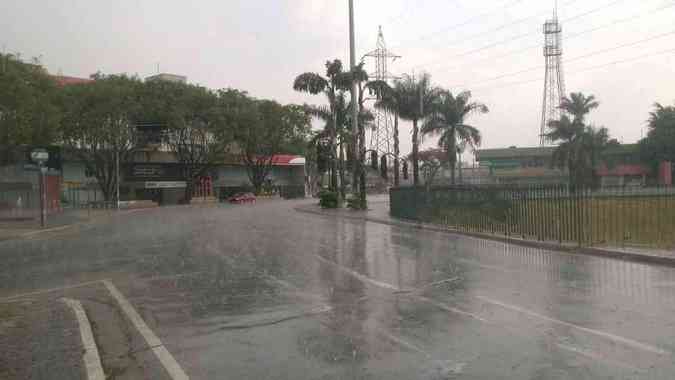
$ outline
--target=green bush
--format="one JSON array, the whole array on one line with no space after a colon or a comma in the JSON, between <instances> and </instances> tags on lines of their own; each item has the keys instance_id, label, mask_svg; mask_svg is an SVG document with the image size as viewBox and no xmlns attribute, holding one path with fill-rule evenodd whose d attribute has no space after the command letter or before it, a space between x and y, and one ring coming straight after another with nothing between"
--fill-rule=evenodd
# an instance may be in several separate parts
<instances>
[{"instance_id":1,"label":"green bush","mask_svg":"<svg viewBox=\"0 0 675 380\"><path fill-rule=\"evenodd\" d=\"M347 207L354 210L363 210L367 209L366 205L362 203L360 197L356 196L349 196L347 199Z\"/></svg>"},{"instance_id":2,"label":"green bush","mask_svg":"<svg viewBox=\"0 0 675 380\"><path fill-rule=\"evenodd\" d=\"M319 193L319 205L323 208L329 208L334 209L339 207L339 197L338 193L332 191L324 190Z\"/></svg>"}]
</instances>

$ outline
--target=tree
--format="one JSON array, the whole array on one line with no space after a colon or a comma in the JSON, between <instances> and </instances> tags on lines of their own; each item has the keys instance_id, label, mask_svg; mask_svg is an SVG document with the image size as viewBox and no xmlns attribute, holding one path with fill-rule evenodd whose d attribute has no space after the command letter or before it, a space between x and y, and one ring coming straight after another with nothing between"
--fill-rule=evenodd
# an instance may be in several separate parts
<instances>
[{"instance_id":1,"label":"tree","mask_svg":"<svg viewBox=\"0 0 675 380\"><path fill-rule=\"evenodd\" d=\"M400 181L400 171L399 164L400 160L399 137L399 93L395 92L394 89L389 86L386 81L373 81L368 83L367 87L370 92L376 95L377 100L375 104L376 108L384 109L394 114L394 154L395 158L394 163L394 185L399 187Z\"/></svg>"},{"instance_id":2,"label":"tree","mask_svg":"<svg viewBox=\"0 0 675 380\"><path fill-rule=\"evenodd\" d=\"M655 102L653 111L649 115L647 136L640 142L641 152L643 159L655 166L660 162L664 161L675 162L675 106L664 106Z\"/></svg>"},{"instance_id":3,"label":"tree","mask_svg":"<svg viewBox=\"0 0 675 380\"><path fill-rule=\"evenodd\" d=\"M101 74L93 75L94 81L88 84L73 85L65 88L65 108L61 139L71 154L78 158L95 177L106 201L115 199L118 167L116 161L118 156L120 164L131 162L136 140L136 131L135 120L139 111L139 88L142 84L138 78L121 75L106 76Z\"/></svg>"},{"instance_id":4,"label":"tree","mask_svg":"<svg viewBox=\"0 0 675 380\"><path fill-rule=\"evenodd\" d=\"M55 82L38 62L30 63L24 63L14 56L0 54L0 165L9 162L13 156L11 150L18 146L27 145L48 145L54 143L58 139L60 120L62 116L60 105L60 92Z\"/></svg>"},{"instance_id":5,"label":"tree","mask_svg":"<svg viewBox=\"0 0 675 380\"><path fill-rule=\"evenodd\" d=\"M419 185L419 163L418 159L419 145L419 127L418 123L431 113L433 104L436 100L440 91L438 88L432 86L430 76L431 75L424 73L418 79L404 74L402 79L395 81L393 88L398 102L398 114L401 119L411 121L413 125L412 146L413 180L415 186Z\"/></svg>"},{"instance_id":6,"label":"tree","mask_svg":"<svg viewBox=\"0 0 675 380\"><path fill-rule=\"evenodd\" d=\"M340 191L343 192L345 181L344 175L343 154L344 142L349 139L348 132L349 118L349 105L347 101L345 92L341 91L336 94L333 107L312 105L305 105L304 108L307 115L323 121L325 123L322 135L322 141L327 140L328 144L323 145L329 149L324 149L323 153L328 153L328 167L330 174L331 182L337 183L338 175L341 183ZM335 153L337 148L340 153Z\"/></svg>"},{"instance_id":7,"label":"tree","mask_svg":"<svg viewBox=\"0 0 675 380\"><path fill-rule=\"evenodd\" d=\"M342 66L342 61L336 60L326 62L326 78L316 73L308 72L301 74L295 79L293 86L294 90L309 93L313 95L324 94L328 100L330 113L332 117L332 121L329 126L331 146L331 176L330 187L332 191L337 191L337 176L336 145L338 125L338 98L342 95L349 89L350 84Z\"/></svg>"},{"instance_id":8,"label":"tree","mask_svg":"<svg viewBox=\"0 0 675 380\"><path fill-rule=\"evenodd\" d=\"M421 131L423 135L435 135L439 136L438 146L446 151L448 157L447 161L451 171L451 183L455 185L455 172L457 160L458 148L458 141L473 148L480 145L481 141L481 135L478 129L465 123L465 119L474 114L484 114L490 111L485 104L471 101L471 93L467 91L459 94L455 97L450 91L442 91L435 102L433 103L431 112L422 125Z\"/></svg>"},{"instance_id":9,"label":"tree","mask_svg":"<svg viewBox=\"0 0 675 380\"><path fill-rule=\"evenodd\" d=\"M424 179L424 185L427 191L429 191L437 175L445 162L446 164L448 157L447 152L437 149L428 149L418 153L418 158L422 164L421 166L422 176Z\"/></svg>"},{"instance_id":10,"label":"tree","mask_svg":"<svg viewBox=\"0 0 675 380\"><path fill-rule=\"evenodd\" d=\"M572 122L579 124L584 124L586 115L599 106L599 103L593 95L586 96L582 93L578 92L579 93L571 93L569 97L563 97L559 108L566 113L572 116Z\"/></svg>"},{"instance_id":11,"label":"tree","mask_svg":"<svg viewBox=\"0 0 675 380\"><path fill-rule=\"evenodd\" d=\"M181 164L181 172L186 184L183 201L187 203L191 201L195 185L199 178L204 176L208 170L225 158L227 148L232 140L232 132L228 125L222 99L223 93L216 93L203 87L189 84L164 81L152 81L144 84L142 99L143 104L142 111L144 120L151 120L164 123L166 127L166 145L175 156L176 161Z\"/></svg>"},{"instance_id":12,"label":"tree","mask_svg":"<svg viewBox=\"0 0 675 380\"><path fill-rule=\"evenodd\" d=\"M274 157L289 147L304 139L308 136L310 128L310 120L303 107L295 105L288 105L284 106L274 101L268 100L259 100L248 98L247 104L239 104L239 109L235 111L234 136L240 152L240 157L246 167L248 176L257 194L261 192L263 186L268 177L274 162Z\"/></svg>"},{"instance_id":13,"label":"tree","mask_svg":"<svg viewBox=\"0 0 675 380\"><path fill-rule=\"evenodd\" d=\"M568 168L569 182L573 187L582 186L597 186L597 177L595 170L604 150L613 143L610 139L606 128L597 128L585 125L585 117L592 110L597 108L599 104L592 95L587 97L580 93L572 93L570 97L563 98L560 108L571 115L573 119L565 113L560 120L550 121L548 126L550 131L546 135L552 142L560 142L553 155L553 161L556 166Z\"/></svg>"}]
</instances>

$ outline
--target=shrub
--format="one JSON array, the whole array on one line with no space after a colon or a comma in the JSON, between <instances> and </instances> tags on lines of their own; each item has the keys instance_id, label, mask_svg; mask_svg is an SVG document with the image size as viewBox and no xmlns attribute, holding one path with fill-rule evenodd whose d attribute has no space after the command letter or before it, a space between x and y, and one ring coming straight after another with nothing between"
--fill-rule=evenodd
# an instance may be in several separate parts
<instances>
[{"instance_id":1,"label":"shrub","mask_svg":"<svg viewBox=\"0 0 675 380\"><path fill-rule=\"evenodd\" d=\"M367 209L366 205L362 204L361 200L359 196L349 196L347 199L347 207L351 209L358 210L363 210Z\"/></svg>"},{"instance_id":2,"label":"shrub","mask_svg":"<svg viewBox=\"0 0 675 380\"><path fill-rule=\"evenodd\" d=\"M324 190L319 193L319 205L323 208L330 208L334 209L339 207L339 197L338 193L332 191Z\"/></svg>"}]
</instances>

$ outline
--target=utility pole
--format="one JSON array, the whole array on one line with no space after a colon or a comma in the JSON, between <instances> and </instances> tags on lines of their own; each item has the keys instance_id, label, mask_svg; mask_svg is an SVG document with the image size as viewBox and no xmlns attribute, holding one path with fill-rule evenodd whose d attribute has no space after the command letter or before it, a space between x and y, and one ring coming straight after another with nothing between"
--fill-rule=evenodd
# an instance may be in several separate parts
<instances>
[{"instance_id":1,"label":"utility pole","mask_svg":"<svg viewBox=\"0 0 675 380\"><path fill-rule=\"evenodd\" d=\"M116 150L116 208L119 212L120 206L120 169L119 164L120 166L119 157L119 145Z\"/></svg>"},{"instance_id":2,"label":"utility pole","mask_svg":"<svg viewBox=\"0 0 675 380\"><path fill-rule=\"evenodd\" d=\"M360 156L357 160L357 152L360 152L358 138L358 117L359 113L358 104L358 92L356 74L355 38L354 17L354 7L353 0L349 0L349 28L350 50L350 65L352 74L351 95L352 131L351 135L352 139L351 143L352 149L353 168L352 187L352 193L356 193L356 184L358 180L361 167Z\"/></svg>"}]
</instances>

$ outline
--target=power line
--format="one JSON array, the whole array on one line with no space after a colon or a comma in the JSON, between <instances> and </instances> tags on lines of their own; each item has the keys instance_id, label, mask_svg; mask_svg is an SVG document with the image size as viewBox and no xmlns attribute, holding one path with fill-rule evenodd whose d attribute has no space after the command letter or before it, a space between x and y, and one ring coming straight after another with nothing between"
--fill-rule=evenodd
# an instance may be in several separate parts
<instances>
[{"instance_id":1,"label":"power line","mask_svg":"<svg viewBox=\"0 0 675 380\"><path fill-rule=\"evenodd\" d=\"M540 31L536 30L517 35L506 39L495 42L470 50L454 55L440 58L429 61L425 63L411 66L408 68L417 68L424 67L444 59L459 58L470 55L504 44L511 42L533 35L540 33ZM563 23L575 20L589 15L626 0L613 0L603 5L582 13L568 18L561 21Z\"/></svg>"},{"instance_id":2,"label":"power line","mask_svg":"<svg viewBox=\"0 0 675 380\"><path fill-rule=\"evenodd\" d=\"M673 49L668 49L623 59L584 68L576 70L572 73L568 73L567 75L573 75L602 68L619 64L631 62L647 58L673 53L675 53L675 48ZM543 77L538 77L538 78L514 82L506 83L501 85L480 87L473 89L476 90L497 89L511 87L531 83L543 81Z\"/></svg>"},{"instance_id":3,"label":"power line","mask_svg":"<svg viewBox=\"0 0 675 380\"><path fill-rule=\"evenodd\" d=\"M669 32L660 34L642 39L640 40L618 45L613 47L595 51L579 56L564 60L564 64L582 59L627 47L638 45L643 43L662 38L673 35L675 35L675 30ZM456 87L465 87L500 79L544 68L541 64L540 66L532 67L518 71L505 74L489 78L466 85L453 86Z\"/></svg>"},{"instance_id":4,"label":"power line","mask_svg":"<svg viewBox=\"0 0 675 380\"><path fill-rule=\"evenodd\" d=\"M542 15L550 12L550 10L544 10L538 13L510 22L506 23L491 29L461 38L442 44L445 47L451 46L473 40L473 39L501 30L505 29L511 26L519 24L538 17ZM580 0L572 0L562 5L568 6Z\"/></svg>"},{"instance_id":5,"label":"power line","mask_svg":"<svg viewBox=\"0 0 675 380\"><path fill-rule=\"evenodd\" d=\"M666 5L656 8L646 12L631 15L631 16L615 20L600 26L592 28L573 34L565 36L563 41L567 41L587 34L593 33L599 30L624 23L634 21L658 12L671 8L675 6L675 2L672 2ZM503 54L495 55L476 60L466 63L467 64L472 64L489 61L514 55L537 48L541 47L540 43L529 45L529 46L508 52ZM464 66L463 64L454 64L456 65L442 67L434 69L437 71L439 70L446 71L453 69L457 69Z\"/></svg>"},{"instance_id":6,"label":"power line","mask_svg":"<svg viewBox=\"0 0 675 380\"><path fill-rule=\"evenodd\" d=\"M513 0L499 7L483 13L474 16L460 23L451 25L440 30L417 37L408 41L394 45L394 49L410 43L422 40L425 40L448 31L453 30L471 23L478 19L488 16L501 10L505 8L509 8L525 0Z\"/></svg>"}]
</instances>

